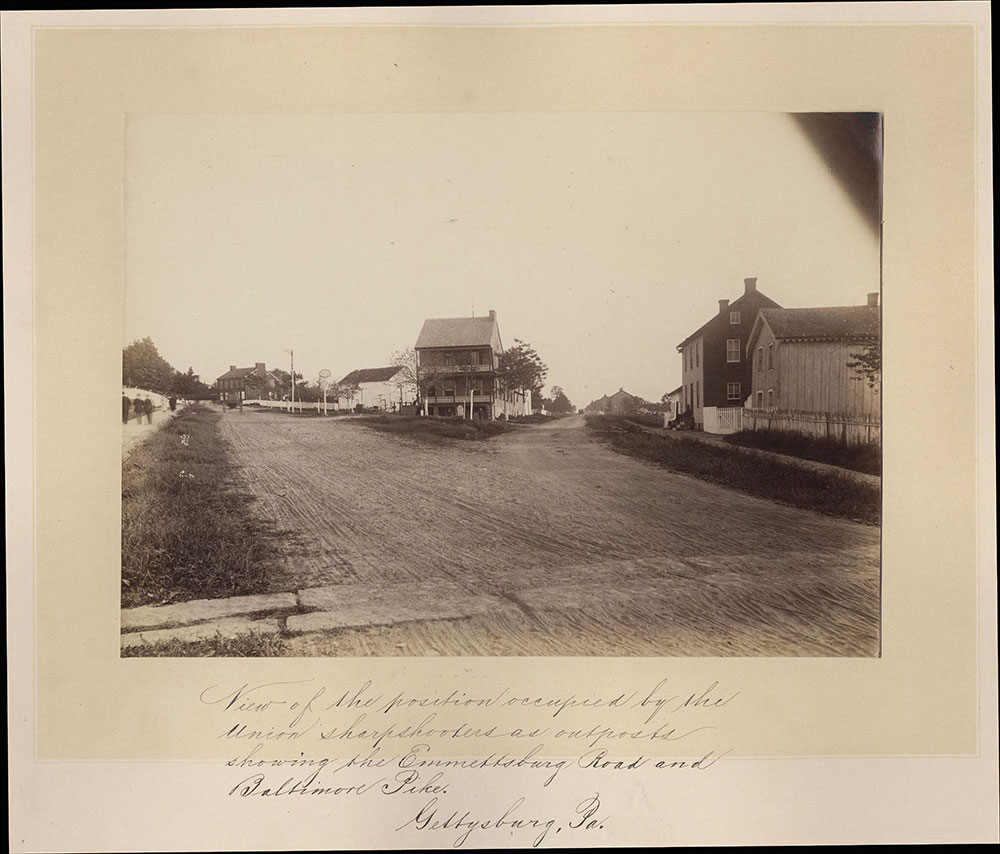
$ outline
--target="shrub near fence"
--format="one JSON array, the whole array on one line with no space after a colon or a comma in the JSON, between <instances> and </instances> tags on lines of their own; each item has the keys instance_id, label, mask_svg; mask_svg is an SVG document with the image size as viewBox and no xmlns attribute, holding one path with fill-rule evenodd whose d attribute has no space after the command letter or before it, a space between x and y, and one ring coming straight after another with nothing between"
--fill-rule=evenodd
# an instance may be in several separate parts
<instances>
[{"instance_id":1,"label":"shrub near fence","mask_svg":"<svg viewBox=\"0 0 1000 854\"><path fill-rule=\"evenodd\" d=\"M749 430L795 431L808 435L833 438L852 444L881 442L880 416L876 415L814 412L791 410L764 410L747 408L743 410L742 429Z\"/></svg>"}]
</instances>

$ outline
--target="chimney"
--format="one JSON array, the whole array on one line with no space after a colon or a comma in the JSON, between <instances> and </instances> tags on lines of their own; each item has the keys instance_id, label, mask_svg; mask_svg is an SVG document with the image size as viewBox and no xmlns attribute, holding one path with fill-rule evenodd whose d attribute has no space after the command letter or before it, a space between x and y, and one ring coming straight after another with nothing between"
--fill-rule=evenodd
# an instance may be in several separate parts
<instances>
[{"instance_id":1,"label":"chimney","mask_svg":"<svg viewBox=\"0 0 1000 854\"><path fill-rule=\"evenodd\" d=\"M489 318L494 321L496 321L496 314L495 310L489 310Z\"/></svg>"},{"instance_id":2,"label":"chimney","mask_svg":"<svg viewBox=\"0 0 1000 854\"><path fill-rule=\"evenodd\" d=\"M876 291L867 295L867 305L870 307L878 307L879 301L879 295Z\"/></svg>"},{"instance_id":3,"label":"chimney","mask_svg":"<svg viewBox=\"0 0 1000 854\"><path fill-rule=\"evenodd\" d=\"M257 374L263 377L266 373L265 363L255 363L255 369Z\"/></svg>"},{"instance_id":4,"label":"chimney","mask_svg":"<svg viewBox=\"0 0 1000 854\"><path fill-rule=\"evenodd\" d=\"M745 291L745 295L756 291L756 286L757 280L756 276L751 278L744 278Z\"/></svg>"},{"instance_id":5,"label":"chimney","mask_svg":"<svg viewBox=\"0 0 1000 854\"><path fill-rule=\"evenodd\" d=\"M232 371L236 370L236 366L231 364L229 370Z\"/></svg>"},{"instance_id":6,"label":"chimney","mask_svg":"<svg viewBox=\"0 0 1000 854\"><path fill-rule=\"evenodd\" d=\"M724 313L728 309L729 303L729 299L719 299L719 310L720 314Z\"/></svg>"}]
</instances>

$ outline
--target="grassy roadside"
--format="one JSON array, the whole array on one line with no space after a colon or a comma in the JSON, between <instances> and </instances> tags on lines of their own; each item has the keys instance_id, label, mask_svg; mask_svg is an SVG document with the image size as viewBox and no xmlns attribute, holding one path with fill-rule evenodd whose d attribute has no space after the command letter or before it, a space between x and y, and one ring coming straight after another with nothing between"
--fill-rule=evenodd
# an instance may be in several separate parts
<instances>
[{"instance_id":1,"label":"grassy roadside","mask_svg":"<svg viewBox=\"0 0 1000 854\"><path fill-rule=\"evenodd\" d=\"M197 404L183 410L136 448L122 466L122 607L264 592L271 559L275 556L274 530L250 512L248 504L255 499L237 486L225 443L218 432L219 413Z\"/></svg>"},{"instance_id":2,"label":"grassy roadside","mask_svg":"<svg viewBox=\"0 0 1000 854\"><path fill-rule=\"evenodd\" d=\"M879 488L859 481L845 474L820 472L727 448L708 444L688 437L668 437L647 433L619 418L588 417L587 425L594 435L620 452L656 463L668 469L753 495L808 510L877 526L881 519L881 494Z\"/></svg>"},{"instance_id":3,"label":"grassy roadside","mask_svg":"<svg viewBox=\"0 0 1000 854\"><path fill-rule=\"evenodd\" d=\"M199 641L187 642L176 639L165 640L142 645L122 648L120 657L276 657L284 655L286 651L286 644L280 637L252 632L234 637L224 637L218 632L215 637Z\"/></svg>"},{"instance_id":4,"label":"grassy roadside","mask_svg":"<svg viewBox=\"0 0 1000 854\"><path fill-rule=\"evenodd\" d=\"M502 421L485 421L427 416L411 416L386 415L367 418L357 422L364 426L378 431L407 436L431 443L442 443L444 439L478 440L487 439L517 428L513 425Z\"/></svg>"},{"instance_id":5,"label":"grassy roadside","mask_svg":"<svg viewBox=\"0 0 1000 854\"><path fill-rule=\"evenodd\" d=\"M865 444L849 445L837 439L804 435L793 431L763 430L742 430L723 438L726 443L764 450L840 467L868 474L881 475L881 447L876 444Z\"/></svg>"}]
</instances>

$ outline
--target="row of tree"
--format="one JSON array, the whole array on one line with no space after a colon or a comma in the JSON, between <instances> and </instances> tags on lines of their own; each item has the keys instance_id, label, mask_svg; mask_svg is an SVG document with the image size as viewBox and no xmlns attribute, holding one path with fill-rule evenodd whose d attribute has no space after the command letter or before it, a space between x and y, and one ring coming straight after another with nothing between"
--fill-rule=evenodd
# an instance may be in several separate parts
<instances>
[{"instance_id":1,"label":"row of tree","mask_svg":"<svg viewBox=\"0 0 1000 854\"><path fill-rule=\"evenodd\" d=\"M168 396L173 396L189 399L208 399L213 396L211 388L200 380L191 367L184 373L177 370L161 356L152 340L148 337L133 342L123 349L122 366L123 386L143 389Z\"/></svg>"}]
</instances>

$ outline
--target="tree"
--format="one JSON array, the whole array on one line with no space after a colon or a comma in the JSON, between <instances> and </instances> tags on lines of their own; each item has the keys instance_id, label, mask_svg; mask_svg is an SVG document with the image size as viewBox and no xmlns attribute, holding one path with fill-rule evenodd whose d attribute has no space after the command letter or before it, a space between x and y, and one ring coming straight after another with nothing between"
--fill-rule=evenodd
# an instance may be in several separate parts
<instances>
[{"instance_id":1,"label":"tree","mask_svg":"<svg viewBox=\"0 0 1000 854\"><path fill-rule=\"evenodd\" d=\"M866 380L870 388L876 390L880 387L881 377L881 350L880 341L865 346L862 351L851 354L852 361L847 362L847 366L859 375L854 379L862 379Z\"/></svg>"},{"instance_id":2,"label":"tree","mask_svg":"<svg viewBox=\"0 0 1000 854\"><path fill-rule=\"evenodd\" d=\"M189 367L186 373L174 372L171 390L173 395L190 400L205 400L213 396L208 385L200 381L199 376L193 372L193 367Z\"/></svg>"},{"instance_id":3,"label":"tree","mask_svg":"<svg viewBox=\"0 0 1000 854\"><path fill-rule=\"evenodd\" d=\"M175 370L167 361L160 356L151 338L147 337L143 339L135 341L123 349L122 366L123 385L168 395L172 392Z\"/></svg>"},{"instance_id":4,"label":"tree","mask_svg":"<svg viewBox=\"0 0 1000 854\"><path fill-rule=\"evenodd\" d=\"M566 414L571 413L574 409L573 405L565 394L561 387L553 386L549 392L552 396L552 400L548 407L549 411L555 414Z\"/></svg>"},{"instance_id":5,"label":"tree","mask_svg":"<svg viewBox=\"0 0 1000 854\"><path fill-rule=\"evenodd\" d=\"M282 399L290 394L290 387L291 377L290 373L278 368L274 368L269 371L276 377L278 384L276 390L276 394ZM306 400L301 395L307 389L308 385L300 372L295 371L295 400Z\"/></svg>"},{"instance_id":6,"label":"tree","mask_svg":"<svg viewBox=\"0 0 1000 854\"><path fill-rule=\"evenodd\" d=\"M515 345L500 354L497 375L501 385L506 391L529 390L534 394L539 394L548 370L534 349L526 343L518 339L514 339Z\"/></svg>"},{"instance_id":7,"label":"tree","mask_svg":"<svg viewBox=\"0 0 1000 854\"><path fill-rule=\"evenodd\" d=\"M411 346L393 354L391 358L391 364L402 369L390 380L398 392L400 405L402 405L405 390L411 390L416 391L418 387L416 351Z\"/></svg>"}]
</instances>

